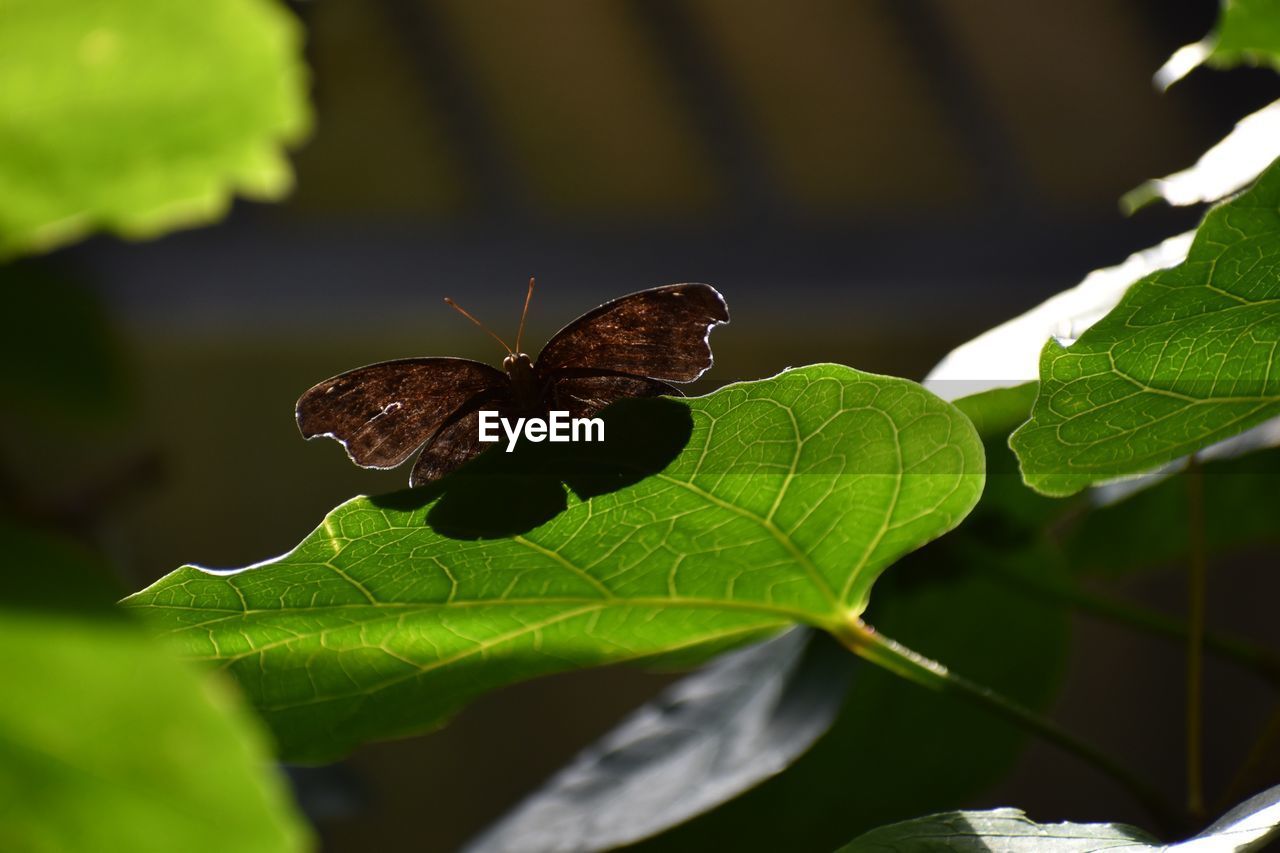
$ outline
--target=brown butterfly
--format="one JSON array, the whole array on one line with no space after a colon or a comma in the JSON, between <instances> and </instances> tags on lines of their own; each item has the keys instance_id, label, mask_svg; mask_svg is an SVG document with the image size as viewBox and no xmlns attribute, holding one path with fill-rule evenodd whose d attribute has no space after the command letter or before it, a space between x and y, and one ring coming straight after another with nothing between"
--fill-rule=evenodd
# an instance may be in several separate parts
<instances>
[{"instance_id":1,"label":"brown butterfly","mask_svg":"<svg viewBox=\"0 0 1280 853\"><path fill-rule=\"evenodd\" d=\"M637 292L601 305L559 330L534 360L519 349L534 283L531 278L514 350L453 301L445 301L493 337L508 351L501 370L475 360L441 357L394 360L352 370L319 383L302 395L296 406L297 423L305 439L321 436L338 439L357 466L386 469L402 465L419 447L423 450L412 470L409 483L414 487L436 480L467 462L487 447L479 439L479 411L496 411L504 417L545 416L551 409L568 411L571 417L590 417L620 398L682 394L670 384L697 380L714 363L708 337L712 328L729 320L726 302L712 286L696 283L676 284Z\"/></svg>"}]
</instances>

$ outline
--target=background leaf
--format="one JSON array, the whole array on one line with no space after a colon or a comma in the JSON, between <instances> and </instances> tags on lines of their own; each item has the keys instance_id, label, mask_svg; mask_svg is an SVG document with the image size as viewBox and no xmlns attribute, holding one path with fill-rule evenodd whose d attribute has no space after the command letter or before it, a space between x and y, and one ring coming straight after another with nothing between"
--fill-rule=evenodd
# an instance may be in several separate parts
<instances>
[{"instance_id":1,"label":"background leaf","mask_svg":"<svg viewBox=\"0 0 1280 853\"><path fill-rule=\"evenodd\" d=\"M78 550L38 534L3 525L5 591L0 597L0 796L0 848L7 850L284 851L306 849L309 833L289 803L283 780L273 773L259 724L244 710L226 683L189 671L110 605L104 571Z\"/></svg>"},{"instance_id":2,"label":"background leaf","mask_svg":"<svg viewBox=\"0 0 1280 853\"><path fill-rule=\"evenodd\" d=\"M835 630L864 609L874 578L897 558L955 526L976 503L983 484L983 451L971 424L961 413L911 382L820 364L685 401L630 401L611 410L606 445L629 465L629 447L650 447L685 420L687 443L664 470L616 489L608 472L589 478L567 497L557 483L546 495L566 508L523 533L495 538L453 538L440 530L468 529L458 515L520 516L495 496L521 496L533 482L455 476L434 492L411 493L389 500L356 499L332 511L320 528L287 556L229 576L217 577L187 566L127 600L173 637L189 655L221 664L235 675L272 726L287 757L315 760L340 753L363 740L409 734L439 723L472 696L504 683L571 668L671 655L694 659L797 622ZM445 512L456 495L476 497L468 510Z\"/></svg>"},{"instance_id":3,"label":"background leaf","mask_svg":"<svg viewBox=\"0 0 1280 853\"><path fill-rule=\"evenodd\" d=\"M0 255L45 250L103 228L135 239L215 219L225 212L234 193L269 200L285 194L293 178L280 146L299 142L309 125L300 27L276 0L210 0L195 6L155 0L9 0L0 10Z\"/></svg>"},{"instance_id":4,"label":"background leaf","mask_svg":"<svg viewBox=\"0 0 1280 853\"><path fill-rule=\"evenodd\" d=\"M1263 792L1236 807L1195 837L1182 842L1165 845L1139 829L1121 824L1038 824L1028 819L1021 810L1008 808L985 811L956 811L906 821L870 831L842 848L839 853L879 853L886 850L909 852L918 851L1004 851L1008 853L1090 853L1098 850L1161 853L1192 853L1196 851L1259 851L1280 833L1280 786Z\"/></svg>"},{"instance_id":5,"label":"background leaf","mask_svg":"<svg viewBox=\"0 0 1280 853\"><path fill-rule=\"evenodd\" d=\"M1035 824L1019 809L1006 808L987 811L949 812L902 822L870 831L840 849L839 853L881 853L886 850L904 853L923 853L927 851L955 851L959 853L985 853L994 849L1010 853L1090 853L1102 849L1113 851L1149 851L1164 849L1153 837L1136 828L1120 824Z\"/></svg>"},{"instance_id":6,"label":"background leaf","mask_svg":"<svg viewBox=\"0 0 1280 853\"><path fill-rule=\"evenodd\" d=\"M1274 164L1251 190L1211 211L1198 231L1185 263L1153 274L1133 286L1110 314L1093 326L1068 348L1051 340L1043 350L1040 367L1041 386L1031 419L1010 438L1028 484L1047 494L1066 495L1098 482L1141 473L1255 426L1280 412L1280 372L1275 370L1280 332L1280 167Z\"/></svg>"},{"instance_id":7,"label":"background leaf","mask_svg":"<svg viewBox=\"0 0 1280 853\"><path fill-rule=\"evenodd\" d=\"M1215 67L1223 68L1241 64L1280 64L1280 3L1275 0L1224 0L1215 32L1211 37L1214 43L1208 62Z\"/></svg>"},{"instance_id":8,"label":"background leaf","mask_svg":"<svg viewBox=\"0 0 1280 853\"><path fill-rule=\"evenodd\" d=\"M586 851L607 850L648 837L719 805L785 769L827 731L841 707L853 664L848 652L829 639L806 629L797 629L763 643L724 656L667 689L586 750L466 848L469 853L498 853L502 851Z\"/></svg>"},{"instance_id":9,"label":"background leaf","mask_svg":"<svg viewBox=\"0 0 1280 853\"><path fill-rule=\"evenodd\" d=\"M1177 50L1157 73L1155 79L1158 86L1166 88L1202 64L1221 69L1243 65L1260 65L1267 64L1280 67L1280 3L1275 0L1222 0L1219 18L1212 32L1200 41Z\"/></svg>"}]
</instances>

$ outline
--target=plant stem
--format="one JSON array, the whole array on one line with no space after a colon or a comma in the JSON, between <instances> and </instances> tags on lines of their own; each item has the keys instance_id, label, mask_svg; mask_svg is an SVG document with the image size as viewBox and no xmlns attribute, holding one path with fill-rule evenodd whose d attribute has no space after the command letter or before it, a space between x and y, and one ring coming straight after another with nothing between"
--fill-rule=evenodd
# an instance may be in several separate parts
<instances>
[{"instance_id":1,"label":"plant stem","mask_svg":"<svg viewBox=\"0 0 1280 853\"><path fill-rule=\"evenodd\" d=\"M1219 801L1218 811L1223 811L1255 791L1267 786L1269 782L1267 777L1268 763L1275 764L1276 755L1280 754L1280 707L1276 707L1265 724L1261 732L1251 747L1245 759ZM1270 768L1274 773L1274 765Z\"/></svg>"},{"instance_id":2,"label":"plant stem","mask_svg":"<svg viewBox=\"0 0 1280 853\"><path fill-rule=\"evenodd\" d=\"M1185 827L1186 820L1151 784L1097 747L1081 740L1052 721L994 690L952 673L945 665L921 655L882 635L858 618L846 622L837 633L837 638L854 654L899 676L925 687L957 695L982 707L1047 740L1091 765L1123 787L1169 830L1178 831Z\"/></svg>"},{"instance_id":3,"label":"plant stem","mask_svg":"<svg viewBox=\"0 0 1280 853\"><path fill-rule=\"evenodd\" d=\"M1010 584L1052 600L1063 602L1083 612L1140 630L1177 639L1187 644L1190 632L1184 621L1163 613L1083 589L1068 581L1061 580L1046 574L1026 574L1003 570L999 575ZM1275 686L1280 687L1280 657L1270 648L1235 636L1218 634L1206 631L1203 636L1204 650L1248 669Z\"/></svg>"},{"instance_id":4,"label":"plant stem","mask_svg":"<svg viewBox=\"0 0 1280 853\"><path fill-rule=\"evenodd\" d=\"M1186 731L1187 747L1187 802L1190 813L1197 818L1204 816L1203 773L1203 677L1207 587L1203 471L1193 453L1188 459L1187 466L1189 559L1188 596Z\"/></svg>"}]
</instances>

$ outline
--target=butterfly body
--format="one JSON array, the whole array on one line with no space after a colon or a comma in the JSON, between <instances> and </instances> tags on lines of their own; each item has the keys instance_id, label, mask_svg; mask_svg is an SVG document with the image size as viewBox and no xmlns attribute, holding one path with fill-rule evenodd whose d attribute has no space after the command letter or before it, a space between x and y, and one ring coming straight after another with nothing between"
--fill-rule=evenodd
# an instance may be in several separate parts
<instances>
[{"instance_id":1,"label":"butterfly body","mask_svg":"<svg viewBox=\"0 0 1280 853\"><path fill-rule=\"evenodd\" d=\"M534 414L538 412L541 403L542 393L532 359L525 353L517 353L504 358L503 367L510 383L511 393L511 404L516 413Z\"/></svg>"},{"instance_id":2,"label":"butterfly body","mask_svg":"<svg viewBox=\"0 0 1280 853\"><path fill-rule=\"evenodd\" d=\"M422 485L445 475L486 449L479 439L479 411L496 411L503 417L546 416L551 410L566 411L573 417L591 417L611 403L623 398L681 394L671 383L691 382L711 367L710 329L729 320L724 298L708 284L678 284L641 291L609 302L580 317L553 336L535 360L524 353L511 351L500 370L481 362L456 358L421 358L384 362L352 370L321 382L302 395L295 411L303 437L331 437L341 442L356 465L374 468L396 468L422 447L411 474L410 485Z\"/></svg>"}]
</instances>

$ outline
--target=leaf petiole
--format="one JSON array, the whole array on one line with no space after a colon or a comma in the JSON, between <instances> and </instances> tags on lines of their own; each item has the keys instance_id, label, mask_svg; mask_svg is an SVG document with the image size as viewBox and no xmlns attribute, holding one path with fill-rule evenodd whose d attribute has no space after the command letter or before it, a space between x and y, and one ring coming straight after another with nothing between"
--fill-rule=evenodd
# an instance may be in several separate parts
<instances>
[{"instance_id":1,"label":"leaf petiole","mask_svg":"<svg viewBox=\"0 0 1280 853\"><path fill-rule=\"evenodd\" d=\"M1148 781L1098 748L1082 740L1053 722L1003 694L951 672L945 665L924 656L881 634L857 617L846 621L835 634L838 640L854 654L901 677L927 688L954 694L984 708L1078 757L1121 785L1167 830L1180 830L1186 827L1186 818Z\"/></svg>"}]
</instances>

